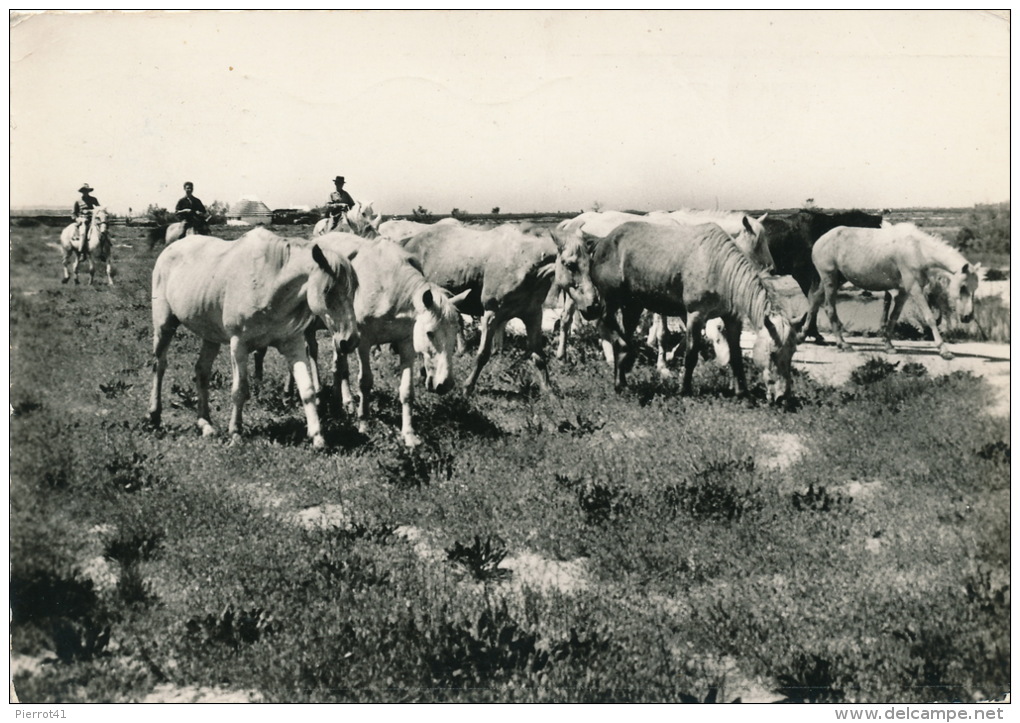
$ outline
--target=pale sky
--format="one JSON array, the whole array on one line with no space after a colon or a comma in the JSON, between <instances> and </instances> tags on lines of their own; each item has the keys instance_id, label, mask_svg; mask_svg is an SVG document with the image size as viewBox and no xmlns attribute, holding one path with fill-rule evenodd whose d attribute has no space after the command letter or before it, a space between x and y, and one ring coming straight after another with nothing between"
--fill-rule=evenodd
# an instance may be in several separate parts
<instances>
[{"instance_id":1,"label":"pale sky","mask_svg":"<svg viewBox=\"0 0 1020 723\"><path fill-rule=\"evenodd\" d=\"M810 197L822 207L966 206L1010 199L1009 21L983 11L417 12L247 12L44 13L10 17L10 205L72 204L83 181L97 188L93 195L115 212L140 211L152 203L172 208L188 179L205 203L257 196L272 208L325 203L336 174L347 176L347 190L383 213L408 213L419 204L445 214L455 207L473 212L589 209L596 201L604 208L648 210L693 207L737 209L797 207Z\"/></svg>"}]
</instances>

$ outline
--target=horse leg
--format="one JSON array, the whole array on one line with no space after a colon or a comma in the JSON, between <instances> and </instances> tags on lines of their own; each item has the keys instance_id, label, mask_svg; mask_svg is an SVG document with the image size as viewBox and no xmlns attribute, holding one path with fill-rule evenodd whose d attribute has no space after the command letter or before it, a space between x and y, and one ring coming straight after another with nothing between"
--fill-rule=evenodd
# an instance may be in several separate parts
<instances>
[{"instance_id":1,"label":"horse leg","mask_svg":"<svg viewBox=\"0 0 1020 723\"><path fill-rule=\"evenodd\" d=\"M157 428L161 425L161 398L162 384L167 364L167 352L169 345L180 322L169 311L165 304L154 299L154 322L152 376L153 380L148 413L150 423Z\"/></svg>"},{"instance_id":2,"label":"horse leg","mask_svg":"<svg viewBox=\"0 0 1020 723\"><path fill-rule=\"evenodd\" d=\"M818 311L825 299L825 292L820 279L813 279L808 294L809 309L808 312L808 321L803 332L799 336L798 342L802 342L809 336L814 338L816 344L823 345L826 343L819 331L817 325L817 317Z\"/></svg>"},{"instance_id":3,"label":"horse leg","mask_svg":"<svg viewBox=\"0 0 1020 723\"><path fill-rule=\"evenodd\" d=\"M634 340L635 333L639 323L643 309L639 306L623 306L620 313L623 342L619 362L620 371L625 375L631 371L637 358L637 346Z\"/></svg>"},{"instance_id":4,"label":"horse leg","mask_svg":"<svg viewBox=\"0 0 1020 723\"><path fill-rule=\"evenodd\" d=\"M478 353L477 352L475 367L465 384L465 396L470 396L473 392L482 369L488 361L491 355L493 325L505 322L505 318L500 313L500 319L496 319L496 312L486 311L481 318L479 325L481 336Z\"/></svg>"},{"instance_id":5,"label":"horse leg","mask_svg":"<svg viewBox=\"0 0 1020 723\"><path fill-rule=\"evenodd\" d=\"M421 444L421 440L416 433L413 427L412 414L412 407L414 400L413 374L416 356L411 339L406 339L398 343L397 349L400 359L401 377L400 381L399 394L402 410L402 425L401 432L406 446L413 447Z\"/></svg>"},{"instance_id":6,"label":"horse leg","mask_svg":"<svg viewBox=\"0 0 1020 723\"><path fill-rule=\"evenodd\" d=\"M573 323L576 307L576 303L569 293L563 293L558 338L558 345L555 354L556 358L562 360L566 357L566 351L570 330Z\"/></svg>"},{"instance_id":7,"label":"horse leg","mask_svg":"<svg viewBox=\"0 0 1020 723\"><path fill-rule=\"evenodd\" d=\"M617 317L617 308L611 303L607 301L603 314L597 323L597 329L599 333L604 356L613 370L615 391L619 391L626 386L625 374L621 373L619 357L624 344L622 332Z\"/></svg>"},{"instance_id":8,"label":"horse leg","mask_svg":"<svg viewBox=\"0 0 1020 723\"><path fill-rule=\"evenodd\" d=\"M307 346L302 336L296 336L277 347L286 358L297 387L305 413L307 425L307 434L315 448L321 448L325 446L325 441L322 435L321 428L307 354ZM246 380L242 380L244 385L239 391L246 392ZM240 407L237 406L238 422L240 424ZM246 371L246 364L239 367L239 371Z\"/></svg>"},{"instance_id":9,"label":"horse leg","mask_svg":"<svg viewBox=\"0 0 1020 723\"><path fill-rule=\"evenodd\" d=\"M89 286L93 286L95 277L95 264L93 254L89 253L87 257L89 273Z\"/></svg>"},{"instance_id":10,"label":"horse leg","mask_svg":"<svg viewBox=\"0 0 1020 723\"><path fill-rule=\"evenodd\" d=\"M822 278L821 285L828 308L828 312L833 332L837 339L837 345L839 349L845 351L853 349L845 340L843 334L843 326L838 316L836 308L836 301L839 284L836 279L831 274Z\"/></svg>"},{"instance_id":11,"label":"horse leg","mask_svg":"<svg viewBox=\"0 0 1020 723\"><path fill-rule=\"evenodd\" d=\"M492 330L492 352L497 355L501 354L503 349L506 330L506 322L494 326Z\"/></svg>"},{"instance_id":12,"label":"horse leg","mask_svg":"<svg viewBox=\"0 0 1020 723\"><path fill-rule=\"evenodd\" d=\"M261 347L254 350L253 355L253 366L252 383L256 396L260 396L264 375L264 359L267 352L267 347Z\"/></svg>"},{"instance_id":13,"label":"horse leg","mask_svg":"<svg viewBox=\"0 0 1020 723\"><path fill-rule=\"evenodd\" d=\"M723 317L724 326L723 331L729 351L730 359L730 365L733 375L733 389L739 398L747 395L748 389L740 341L740 337L742 329L742 320L738 315Z\"/></svg>"},{"instance_id":14,"label":"horse leg","mask_svg":"<svg viewBox=\"0 0 1020 723\"><path fill-rule=\"evenodd\" d=\"M544 352L544 337L542 331L542 305L527 310L522 317L526 330L530 360L536 371L537 378L541 391L547 394L554 395L550 381L547 362Z\"/></svg>"},{"instance_id":15,"label":"horse leg","mask_svg":"<svg viewBox=\"0 0 1020 723\"><path fill-rule=\"evenodd\" d=\"M897 350L893 345L891 341L894 327L909 297L908 293L904 290L900 290L892 302L892 310L885 316L883 325L884 331L884 341L885 351L890 354L896 354Z\"/></svg>"},{"instance_id":16,"label":"horse leg","mask_svg":"<svg viewBox=\"0 0 1020 723\"><path fill-rule=\"evenodd\" d=\"M198 400L197 408L198 414L197 424L201 431L203 436L215 436L217 432L211 421L209 405L209 385L213 364L221 346L217 342L204 341L195 367L195 378Z\"/></svg>"},{"instance_id":17,"label":"horse leg","mask_svg":"<svg viewBox=\"0 0 1020 723\"><path fill-rule=\"evenodd\" d=\"M919 284L915 284L910 293L916 304L920 309L925 322L931 329L935 345L943 359L950 360L954 358L953 354L946 346L933 312L927 301L923 288ZM894 312L898 318L897 310L894 308ZM905 297L907 294L900 294Z\"/></svg>"},{"instance_id":18,"label":"horse leg","mask_svg":"<svg viewBox=\"0 0 1020 723\"><path fill-rule=\"evenodd\" d=\"M69 268L74 252L71 248L64 248L62 262L63 273L62 284L67 284L71 278L71 274Z\"/></svg>"},{"instance_id":19,"label":"horse leg","mask_svg":"<svg viewBox=\"0 0 1020 723\"><path fill-rule=\"evenodd\" d=\"M346 409L350 414L355 411L355 403L350 384L350 378L349 359L347 355L334 348L334 386L335 394L339 395L339 403L342 409ZM365 344L364 337L360 343Z\"/></svg>"},{"instance_id":20,"label":"horse leg","mask_svg":"<svg viewBox=\"0 0 1020 723\"><path fill-rule=\"evenodd\" d=\"M359 387L360 397L357 409L358 430L363 434L367 434L369 427L368 420L372 390L374 385L374 378L370 363L371 345L363 341L358 346L359 368Z\"/></svg>"},{"instance_id":21,"label":"horse leg","mask_svg":"<svg viewBox=\"0 0 1020 723\"><path fill-rule=\"evenodd\" d=\"M652 321L647 340L647 343L655 348L657 353L656 368L660 376L664 378L671 378L671 373L668 368L668 352L666 346L666 337L668 333L668 322L666 316L658 314L653 314Z\"/></svg>"},{"instance_id":22,"label":"horse leg","mask_svg":"<svg viewBox=\"0 0 1020 723\"><path fill-rule=\"evenodd\" d=\"M694 311L688 313L686 349L684 363L684 372L681 390L681 395L689 397L692 393L692 382L694 370L699 357L702 337L705 320L701 312Z\"/></svg>"}]
</instances>

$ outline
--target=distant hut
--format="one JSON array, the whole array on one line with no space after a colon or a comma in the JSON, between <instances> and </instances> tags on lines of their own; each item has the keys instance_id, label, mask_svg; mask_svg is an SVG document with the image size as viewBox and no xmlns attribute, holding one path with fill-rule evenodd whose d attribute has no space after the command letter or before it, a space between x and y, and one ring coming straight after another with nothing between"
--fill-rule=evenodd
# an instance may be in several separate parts
<instances>
[{"instance_id":1,"label":"distant hut","mask_svg":"<svg viewBox=\"0 0 1020 723\"><path fill-rule=\"evenodd\" d=\"M249 225L270 224L272 220L272 212L267 205L259 200L250 198L244 198L231 205L226 217L229 223Z\"/></svg>"}]
</instances>

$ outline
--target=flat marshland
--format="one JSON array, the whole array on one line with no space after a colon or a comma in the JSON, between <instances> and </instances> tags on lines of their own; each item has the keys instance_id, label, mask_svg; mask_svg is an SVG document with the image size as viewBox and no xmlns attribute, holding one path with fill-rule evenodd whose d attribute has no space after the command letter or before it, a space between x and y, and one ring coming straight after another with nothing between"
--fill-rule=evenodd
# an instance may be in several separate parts
<instances>
[{"instance_id":1,"label":"flat marshland","mask_svg":"<svg viewBox=\"0 0 1020 723\"><path fill-rule=\"evenodd\" d=\"M542 397L516 338L484 370L475 396L418 394L416 426L425 443L411 452L400 442L396 358L387 347L375 352L376 416L366 435L344 413L325 416L327 451L313 450L304 439L304 415L283 395L284 360L270 351L265 384L247 405L244 440L202 439L194 423L193 367L201 344L182 327L170 349L161 430L146 422L151 372L150 272L156 257L138 227L114 227L115 286L59 284L58 228L11 228L11 637L14 686L24 702L114 702L168 699L292 701L745 701L886 702L967 701L1000 697L1010 686L1009 419L988 413L998 392L968 371L936 376L917 365L865 358L846 384L831 387L798 370L792 409L768 406L755 369L750 401L731 397L729 371L700 363L693 397L680 397L678 379L660 379L650 363L638 363L627 391L617 395L591 326L582 327L566 361L549 360L557 398ZM228 354L216 361L212 394L214 421L226 426L230 381ZM472 357L456 358L458 378L465 379ZM332 358L322 336L320 359Z\"/></svg>"}]
</instances>

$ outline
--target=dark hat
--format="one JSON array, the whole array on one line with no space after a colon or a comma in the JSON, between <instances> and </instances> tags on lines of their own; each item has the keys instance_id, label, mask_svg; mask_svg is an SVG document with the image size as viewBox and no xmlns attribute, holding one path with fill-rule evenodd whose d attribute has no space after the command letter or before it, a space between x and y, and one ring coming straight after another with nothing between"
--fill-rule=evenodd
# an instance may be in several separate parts
<instances>
[{"instance_id":1,"label":"dark hat","mask_svg":"<svg viewBox=\"0 0 1020 723\"><path fill-rule=\"evenodd\" d=\"M346 179L342 176L338 176L333 179L335 183L339 182L340 183L344 183Z\"/></svg>"},{"instance_id":2,"label":"dark hat","mask_svg":"<svg viewBox=\"0 0 1020 723\"><path fill-rule=\"evenodd\" d=\"M193 182L189 181L185 181L187 182L184 182L183 187L191 186L194 187L194 186Z\"/></svg>"},{"instance_id":3,"label":"dark hat","mask_svg":"<svg viewBox=\"0 0 1020 723\"><path fill-rule=\"evenodd\" d=\"M96 190L90 186L87 182L82 184L82 186L77 190L80 192L90 192L94 190Z\"/></svg>"}]
</instances>

